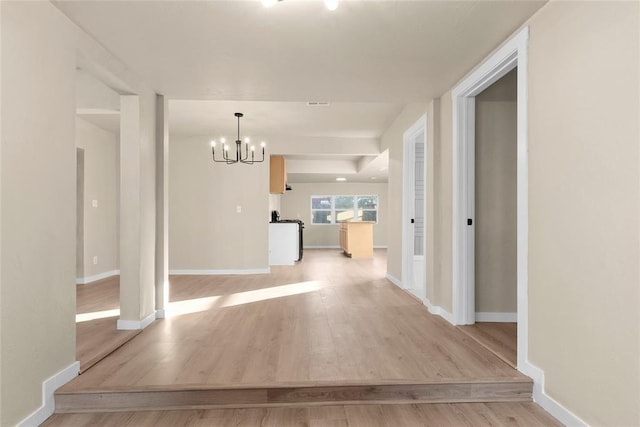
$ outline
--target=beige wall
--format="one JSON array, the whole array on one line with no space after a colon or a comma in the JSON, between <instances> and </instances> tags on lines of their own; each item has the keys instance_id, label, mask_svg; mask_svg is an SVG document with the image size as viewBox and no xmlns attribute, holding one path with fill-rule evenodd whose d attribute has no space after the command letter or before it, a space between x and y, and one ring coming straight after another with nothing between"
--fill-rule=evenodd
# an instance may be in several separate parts
<instances>
[{"instance_id":1,"label":"beige wall","mask_svg":"<svg viewBox=\"0 0 640 427\"><path fill-rule=\"evenodd\" d=\"M2 352L2 418L0 422L3 426L14 425L42 405L42 382L75 361L75 141L75 81L76 55L73 30L66 19L48 2L1 2L2 14L2 100L2 225L1 330Z\"/></svg>"},{"instance_id":2,"label":"beige wall","mask_svg":"<svg viewBox=\"0 0 640 427\"><path fill-rule=\"evenodd\" d=\"M198 270L237 269L268 269L269 175L269 162L252 165L237 164L229 165L212 162L208 137L173 137L170 142L169 169L169 269L194 269ZM241 207L242 213L236 213L237 205Z\"/></svg>"},{"instance_id":3,"label":"beige wall","mask_svg":"<svg viewBox=\"0 0 640 427\"><path fill-rule=\"evenodd\" d=\"M640 425L640 403L639 232L639 75L640 10L638 2L554 2L547 5L530 21L529 72L529 359L545 371L546 388L549 394L592 425Z\"/></svg>"},{"instance_id":4,"label":"beige wall","mask_svg":"<svg viewBox=\"0 0 640 427\"><path fill-rule=\"evenodd\" d=\"M544 371L546 393L591 425L640 425L640 380L639 257L639 124L639 4L635 2L571 2L551 1L528 22L530 28L528 80L529 101L529 360ZM435 140L437 203L435 209L437 254L434 304L451 310L452 126L451 90L440 97L440 138Z\"/></svg>"},{"instance_id":5,"label":"beige wall","mask_svg":"<svg viewBox=\"0 0 640 427\"><path fill-rule=\"evenodd\" d=\"M476 124L475 133L475 312L506 313L515 313L517 309L517 241L516 219L517 177L517 76L516 68L477 96L475 102Z\"/></svg>"},{"instance_id":6,"label":"beige wall","mask_svg":"<svg viewBox=\"0 0 640 427\"><path fill-rule=\"evenodd\" d=\"M339 246L339 225L311 225L310 197L316 195L377 195L379 204L378 211L378 222L373 228L374 246L387 246L388 223L387 218L388 207L387 190L387 183L302 183L292 184L293 190L285 193L281 198L281 219L300 219L305 223L304 236L304 246Z\"/></svg>"},{"instance_id":7,"label":"beige wall","mask_svg":"<svg viewBox=\"0 0 640 427\"><path fill-rule=\"evenodd\" d=\"M440 99L440 138L434 141L436 157L435 177L436 193L437 198L434 207L434 214L436 219L435 236L437 245L436 250L435 270L436 276L433 287L433 304L441 307L450 313L452 312L452 238L452 224L453 210L452 187L453 183L452 172L453 139L452 132L452 108L451 91L447 91Z\"/></svg>"},{"instance_id":8,"label":"beige wall","mask_svg":"<svg viewBox=\"0 0 640 427\"><path fill-rule=\"evenodd\" d=\"M76 121L76 145L84 150L84 277L88 277L118 269L119 263L118 256L117 199L117 136L90 123L78 117ZM98 256L98 265L93 265L93 256ZM92 200L98 200L98 207L92 207Z\"/></svg>"}]
</instances>

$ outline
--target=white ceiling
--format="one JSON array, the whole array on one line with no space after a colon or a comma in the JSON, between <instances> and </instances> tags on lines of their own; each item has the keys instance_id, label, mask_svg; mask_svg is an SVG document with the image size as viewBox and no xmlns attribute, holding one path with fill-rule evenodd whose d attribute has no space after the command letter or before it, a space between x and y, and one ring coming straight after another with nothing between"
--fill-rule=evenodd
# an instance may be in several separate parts
<instances>
[{"instance_id":1,"label":"white ceiling","mask_svg":"<svg viewBox=\"0 0 640 427\"><path fill-rule=\"evenodd\" d=\"M170 99L170 133L210 135L233 132L236 111L246 113L240 131L293 141L309 138L345 138L345 143L360 143L363 138L379 138L407 102L422 102L440 96L543 5L546 1L463 1L443 0L385 1L343 0L335 12L326 11L321 0L286 0L266 9L257 0L237 1L58 1L53 3L73 21L90 34L153 88ZM332 106L311 108L306 106L306 101L328 101Z\"/></svg>"},{"instance_id":2,"label":"white ceiling","mask_svg":"<svg viewBox=\"0 0 640 427\"><path fill-rule=\"evenodd\" d=\"M240 123L242 135L270 135L304 137L379 138L401 111L403 106L399 103L333 103L328 106L318 107L310 107L304 102L222 101L171 100L169 106L169 125L171 133L189 135L220 135L233 136L237 135L237 120L234 116L235 111L243 113Z\"/></svg>"}]
</instances>

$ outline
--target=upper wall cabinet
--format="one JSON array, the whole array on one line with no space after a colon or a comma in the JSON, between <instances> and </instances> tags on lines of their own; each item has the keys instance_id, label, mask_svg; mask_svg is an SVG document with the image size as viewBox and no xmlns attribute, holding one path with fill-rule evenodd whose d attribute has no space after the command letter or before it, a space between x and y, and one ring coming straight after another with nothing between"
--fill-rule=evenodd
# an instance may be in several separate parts
<instances>
[{"instance_id":1,"label":"upper wall cabinet","mask_svg":"<svg viewBox=\"0 0 640 427\"><path fill-rule=\"evenodd\" d=\"M286 184L287 178L286 173L285 160L283 156L271 155L270 158L270 194L284 194L286 189Z\"/></svg>"}]
</instances>

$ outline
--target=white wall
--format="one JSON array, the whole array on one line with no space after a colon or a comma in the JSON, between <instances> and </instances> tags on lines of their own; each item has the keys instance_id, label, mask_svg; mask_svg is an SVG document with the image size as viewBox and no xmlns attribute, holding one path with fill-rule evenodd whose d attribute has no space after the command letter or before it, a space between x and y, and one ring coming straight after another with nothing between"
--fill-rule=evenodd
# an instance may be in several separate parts
<instances>
[{"instance_id":1,"label":"white wall","mask_svg":"<svg viewBox=\"0 0 640 427\"><path fill-rule=\"evenodd\" d=\"M84 150L84 270L84 276L76 278L81 279L119 269L118 248L118 225L117 221L118 207L117 182L118 178L117 167L117 149L118 139L116 135L82 119L76 118L76 145ZM98 256L98 265L93 265L93 256ZM97 200L98 206L92 207L92 200Z\"/></svg>"},{"instance_id":2,"label":"white wall","mask_svg":"<svg viewBox=\"0 0 640 427\"><path fill-rule=\"evenodd\" d=\"M304 223L304 246L339 247L339 224L319 225L311 225L311 218L310 197L316 195L378 195L378 223L373 226L374 246L387 247L388 231L388 200L387 196L388 188L387 183L345 183L300 183L292 184L293 190L285 192L281 199L281 219L301 219Z\"/></svg>"},{"instance_id":3,"label":"white wall","mask_svg":"<svg viewBox=\"0 0 640 427\"><path fill-rule=\"evenodd\" d=\"M1 336L2 344L2 417L0 424L7 426L15 424L42 405L42 382L75 361L75 154L75 82L76 52L73 29L65 18L48 2L1 2L2 14L2 100L2 191L2 242Z\"/></svg>"},{"instance_id":4,"label":"white wall","mask_svg":"<svg viewBox=\"0 0 640 427\"><path fill-rule=\"evenodd\" d=\"M269 177L269 162L252 165L213 163L208 137L171 137L169 149L169 265L171 270L248 270L268 268ZM241 213L236 212L239 205Z\"/></svg>"}]
</instances>

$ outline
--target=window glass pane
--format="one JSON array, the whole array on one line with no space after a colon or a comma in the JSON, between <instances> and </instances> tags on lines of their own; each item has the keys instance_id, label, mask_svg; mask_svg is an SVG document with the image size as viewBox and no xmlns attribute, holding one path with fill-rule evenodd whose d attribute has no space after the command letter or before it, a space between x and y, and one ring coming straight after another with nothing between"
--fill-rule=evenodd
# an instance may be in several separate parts
<instances>
[{"instance_id":1,"label":"window glass pane","mask_svg":"<svg viewBox=\"0 0 640 427\"><path fill-rule=\"evenodd\" d=\"M350 210L336 210L336 216L337 222L351 221L354 220L354 213L353 209L348 209Z\"/></svg>"},{"instance_id":2,"label":"window glass pane","mask_svg":"<svg viewBox=\"0 0 640 427\"><path fill-rule=\"evenodd\" d=\"M358 198L358 208L367 209L377 209L378 200L377 196L361 196L359 197Z\"/></svg>"},{"instance_id":3,"label":"window glass pane","mask_svg":"<svg viewBox=\"0 0 640 427\"><path fill-rule=\"evenodd\" d=\"M330 224L331 222L331 210L313 210L312 213L312 223L315 224Z\"/></svg>"},{"instance_id":4,"label":"window glass pane","mask_svg":"<svg viewBox=\"0 0 640 427\"><path fill-rule=\"evenodd\" d=\"M336 196L335 199L335 208L343 210L344 209L349 209L353 210L354 204L354 196Z\"/></svg>"},{"instance_id":5,"label":"window glass pane","mask_svg":"<svg viewBox=\"0 0 640 427\"><path fill-rule=\"evenodd\" d=\"M373 211L365 210L366 211L361 211L362 215L362 221L372 221L377 222L377 211Z\"/></svg>"},{"instance_id":6,"label":"window glass pane","mask_svg":"<svg viewBox=\"0 0 640 427\"><path fill-rule=\"evenodd\" d=\"M331 196L320 196L318 197L312 197L312 209L331 209Z\"/></svg>"}]
</instances>

